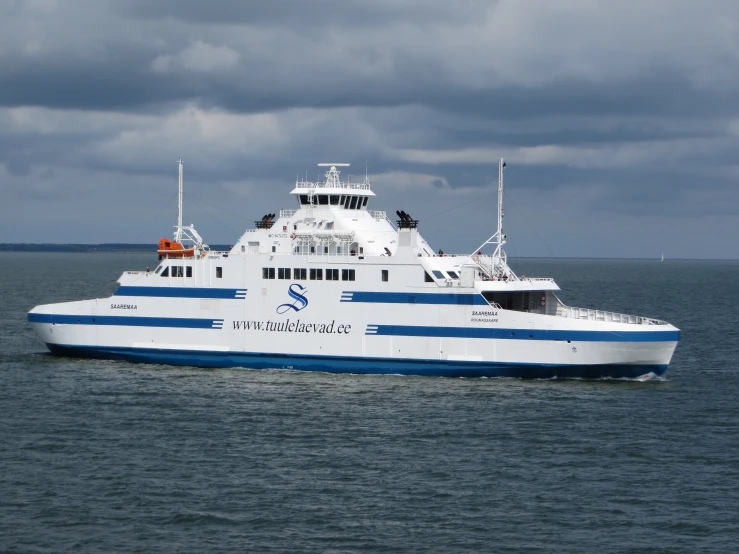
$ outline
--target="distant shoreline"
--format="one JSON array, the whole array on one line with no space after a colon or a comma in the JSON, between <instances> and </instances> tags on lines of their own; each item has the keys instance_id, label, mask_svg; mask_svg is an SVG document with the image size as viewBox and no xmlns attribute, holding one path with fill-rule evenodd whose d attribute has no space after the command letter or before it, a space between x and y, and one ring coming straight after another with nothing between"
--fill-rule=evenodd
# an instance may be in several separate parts
<instances>
[{"instance_id":1,"label":"distant shoreline","mask_svg":"<svg viewBox=\"0 0 739 554\"><path fill-rule=\"evenodd\" d=\"M45 243L0 243L0 252L38 252L83 253L110 252L156 253L157 244L123 243L82 244L72 243L67 244ZM509 256L510 259L528 259L571 260L583 259L624 260L651 260L660 262L658 258L596 258L572 256L555 257L551 256ZM737 258L721 258L713 259L691 258L666 258L664 264L673 261L686 261L695 260L706 261L710 260L723 261L733 261ZM222 251L230 251L233 245L210 245L211 250Z\"/></svg>"},{"instance_id":2,"label":"distant shoreline","mask_svg":"<svg viewBox=\"0 0 739 554\"><path fill-rule=\"evenodd\" d=\"M30 243L0 243L0 252L143 252L151 252L156 253L157 244L123 243L81 244ZM211 245L211 249L216 250L230 250L232 246L222 245Z\"/></svg>"}]
</instances>

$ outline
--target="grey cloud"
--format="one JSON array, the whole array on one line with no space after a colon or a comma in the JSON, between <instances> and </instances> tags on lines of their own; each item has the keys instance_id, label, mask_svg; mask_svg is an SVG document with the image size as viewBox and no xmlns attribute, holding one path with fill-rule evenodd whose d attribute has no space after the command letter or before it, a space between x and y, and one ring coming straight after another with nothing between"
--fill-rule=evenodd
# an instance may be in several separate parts
<instances>
[{"instance_id":1,"label":"grey cloud","mask_svg":"<svg viewBox=\"0 0 739 554\"><path fill-rule=\"evenodd\" d=\"M355 0L314 0L310 2L299 0L272 0L268 2L232 0L212 0L206 3L198 0L162 0L155 2L144 0L125 0L114 3L120 13L143 19L177 19L193 24L211 23L232 25L237 24L268 24L280 26L314 27L310 32L315 32L315 25L327 26L340 25L356 27L408 20L418 23L445 21L467 22L477 16L483 15L493 5L490 1L474 0L459 0L453 3L427 0L409 0L402 2L391 0L377 0L370 2Z\"/></svg>"},{"instance_id":2,"label":"grey cloud","mask_svg":"<svg viewBox=\"0 0 739 554\"><path fill-rule=\"evenodd\" d=\"M565 69L534 85L522 72L536 73L536 69L517 62L515 54L493 51L474 16L482 20L496 13L488 3L468 2L461 5L438 2L406 3L323 2L318 5L302 2L254 3L222 2L130 2L114 4L121 13L144 18L137 31L137 19L117 18L100 4L69 13L76 37L48 35L55 43L35 55L21 54L24 49L16 45L17 56L0 57L0 104L135 110L148 106L187 101L243 112L279 110L292 107L383 106L425 105L436 110L506 119L557 114L588 114L653 115L693 117L733 113L737 78L717 86L696 85L679 60L646 59L623 75L586 77ZM235 53L240 58L209 75L175 63L163 64L166 74L152 70L158 60L174 60L194 44ZM301 19L312 17L319 23L326 14L353 17L372 28L371 33L349 25L334 29L327 23L315 28L301 24ZM462 37L475 28L468 51L455 46L446 51L436 43L459 33ZM418 14L435 22L431 32L417 29ZM384 18L361 18L364 9ZM214 20L228 22L226 29L209 25ZM259 26L251 25L251 17L259 21ZM603 56L603 66L607 68L608 56Z\"/></svg>"},{"instance_id":3,"label":"grey cloud","mask_svg":"<svg viewBox=\"0 0 739 554\"><path fill-rule=\"evenodd\" d=\"M614 255L623 254L617 232L638 239L669 229L676 234L689 216L709 218L700 227L705 243L711 243L710 217L720 218L724 227L739 230L733 211L737 142L736 75L738 6L733 2L651 2L627 6L603 3L389 1L365 2L117 1L81 1L70 4L16 2L0 6L0 185L5 201L0 208L0 241L10 233L41 237L60 229L60 240L79 240L85 225L67 222L76 209L97 215L113 202L122 212L88 220L105 241L117 241L124 230L145 227L171 194L176 156L185 156L188 192L245 216L240 220L221 214L232 228L292 201L285 196L296 173L314 175L318 161L370 162L370 173L384 175L376 184L378 208L403 208L422 218L478 197L487 197L494 181L496 156L509 155L510 196L531 219L584 251L596 252L595 241ZM463 246L488 231L494 203L488 200L423 222L423 229L434 244ZM201 218L211 242L227 242L233 238L212 215L218 212L194 199L187 207ZM522 218L509 208L508 222L521 233L513 247L540 253ZM31 226L18 213L37 213L41 221ZM575 225L600 228L585 240ZM171 222L156 222L168 232Z\"/></svg>"}]
</instances>

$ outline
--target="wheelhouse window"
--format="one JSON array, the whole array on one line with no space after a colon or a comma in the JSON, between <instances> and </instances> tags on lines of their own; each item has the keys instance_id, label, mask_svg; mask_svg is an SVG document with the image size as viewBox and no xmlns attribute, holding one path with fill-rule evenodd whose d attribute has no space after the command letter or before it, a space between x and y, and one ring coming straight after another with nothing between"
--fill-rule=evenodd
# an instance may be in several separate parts
<instances>
[{"instance_id":1,"label":"wheelhouse window","mask_svg":"<svg viewBox=\"0 0 739 554\"><path fill-rule=\"evenodd\" d=\"M369 197L364 197L363 203L362 205L366 207L368 202Z\"/></svg>"},{"instance_id":2,"label":"wheelhouse window","mask_svg":"<svg viewBox=\"0 0 739 554\"><path fill-rule=\"evenodd\" d=\"M278 271L278 279L287 279L287 280L291 279L291 268L279 268Z\"/></svg>"},{"instance_id":3,"label":"wheelhouse window","mask_svg":"<svg viewBox=\"0 0 739 554\"><path fill-rule=\"evenodd\" d=\"M346 196L345 197L344 208L347 209L349 209L349 207L352 197L348 195Z\"/></svg>"},{"instance_id":4,"label":"wheelhouse window","mask_svg":"<svg viewBox=\"0 0 739 554\"><path fill-rule=\"evenodd\" d=\"M322 280L323 278L323 271L324 270L320 269L311 268L310 271L310 280Z\"/></svg>"},{"instance_id":5,"label":"wheelhouse window","mask_svg":"<svg viewBox=\"0 0 739 554\"><path fill-rule=\"evenodd\" d=\"M216 267L216 278L222 278L223 274L223 272L222 267Z\"/></svg>"},{"instance_id":6,"label":"wheelhouse window","mask_svg":"<svg viewBox=\"0 0 739 554\"><path fill-rule=\"evenodd\" d=\"M326 280L333 280L338 281L339 279L339 270L337 269L326 269Z\"/></svg>"},{"instance_id":7,"label":"wheelhouse window","mask_svg":"<svg viewBox=\"0 0 739 554\"><path fill-rule=\"evenodd\" d=\"M161 265L157 267L155 271L155 274L159 274L162 270L164 266Z\"/></svg>"},{"instance_id":8,"label":"wheelhouse window","mask_svg":"<svg viewBox=\"0 0 739 554\"><path fill-rule=\"evenodd\" d=\"M263 268L263 279L275 279L275 268Z\"/></svg>"},{"instance_id":9,"label":"wheelhouse window","mask_svg":"<svg viewBox=\"0 0 739 554\"><path fill-rule=\"evenodd\" d=\"M164 268L160 275L160 277L168 277L169 275L169 268L168 266Z\"/></svg>"},{"instance_id":10,"label":"wheelhouse window","mask_svg":"<svg viewBox=\"0 0 739 554\"><path fill-rule=\"evenodd\" d=\"M424 281L427 282L434 282L433 278L427 273L429 272L424 271Z\"/></svg>"},{"instance_id":11,"label":"wheelhouse window","mask_svg":"<svg viewBox=\"0 0 739 554\"><path fill-rule=\"evenodd\" d=\"M193 275L193 273L192 266L186 266L186 277L192 277Z\"/></svg>"},{"instance_id":12,"label":"wheelhouse window","mask_svg":"<svg viewBox=\"0 0 739 554\"><path fill-rule=\"evenodd\" d=\"M456 280L459 279L459 276L457 272L453 271L447 271L447 273L449 276L451 278Z\"/></svg>"},{"instance_id":13,"label":"wheelhouse window","mask_svg":"<svg viewBox=\"0 0 739 554\"><path fill-rule=\"evenodd\" d=\"M300 195L300 204L305 205L309 204L308 199L308 195Z\"/></svg>"},{"instance_id":14,"label":"wheelhouse window","mask_svg":"<svg viewBox=\"0 0 739 554\"><path fill-rule=\"evenodd\" d=\"M345 281L355 281L355 270L353 269L342 269L342 280Z\"/></svg>"},{"instance_id":15,"label":"wheelhouse window","mask_svg":"<svg viewBox=\"0 0 739 554\"><path fill-rule=\"evenodd\" d=\"M320 195L316 198L318 198L318 204L321 205L328 205L328 196L326 195Z\"/></svg>"},{"instance_id":16,"label":"wheelhouse window","mask_svg":"<svg viewBox=\"0 0 739 554\"><path fill-rule=\"evenodd\" d=\"M330 205L338 205L339 203L340 196L338 195L330 195L329 197L329 201Z\"/></svg>"},{"instance_id":17,"label":"wheelhouse window","mask_svg":"<svg viewBox=\"0 0 739 554\"><path fill-rule=\"evenodd\" d=\"M432 274L438 279L445 279L444 275L441 271L437 270L432 270Z\"/></svg>"},{"instance_id":18,"label":"wheelhouse window","mask_svg":"<svg viewBox=\"0 0 739 554\"><path fill-rule=\"evenodd\" d=\"M182 277L184 276L183 267L184 266L171 266L171 276L174 277Z\"/></svg>"},{"instance_id":19,"label":"wheelhouse window","mask_svg":"<svg viewBox=\"0 0 739 554\"><path fill-rule=\"evenodd\" d=\"M357 202L357 198L358 197L354 196L352 198L351 196L350 208L348 209L355 209L356 207Z\"/></svg>"}]
</instances>

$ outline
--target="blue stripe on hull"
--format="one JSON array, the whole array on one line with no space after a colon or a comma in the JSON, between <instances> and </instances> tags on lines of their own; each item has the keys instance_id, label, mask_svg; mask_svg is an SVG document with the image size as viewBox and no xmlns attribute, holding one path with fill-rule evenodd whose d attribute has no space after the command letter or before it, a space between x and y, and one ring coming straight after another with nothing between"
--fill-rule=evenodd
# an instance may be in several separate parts
<instances>
[{"instance_id":1,"label":"blue stripe on hull","mask_svg":"<svg viewBox=\"0 0 739 554\"><path fill-rule=\"evenodd\" d=\"M114 292L114 296L141 297L187 298L229 299L245 299L247 290L243 289L211 288L179 287L160 286L156 287L130 286L121 286Z\"/></svg>"},{"instance_id":2,"label":"blue stripe on hull","mask_svg":"<svg viewBox=\"0 0 739 554\"><path fill-rule=\"evenodd\" d=\"M592 342L677 342L679 338L679 330L659 331L601 331L567 330L518 329L506 328L450 327L388 325L368 325L365 333L369 336L385 335L391 336L466 338L524 340L546 340Z\"/></svg>"},{"instance_id":3,"label":"blue stripe on hull","mask_svg":"<svg viewBox=\"0 0 739 554\"><path fill-rule=\"evenodd\" d=\"M233 352L181 351L154 349L115 347L70 346L46 343L49 350L56 355L76 357L119 360L137 363L147 363L204 367L244 367L258 369L287 369L362 374L392 374L456 377L571 378L597 379L602 378L634 378L650 373L661 374L667 369L667 365L537 365L489 362L471 362L440 360L424 360L322 356L305 356Z\"/></svg>"},{"instance_id":4,"label":"blue stripe on hull","mask_svg":"<svg viewBox=\"0 0 739 554\"><path fill-rule=\"evenodd\" d=\"M480 294L458 293L428 293L416 292L412 293L400 292L351 291L343 291L340 302L380 303L403 304L457 305L471 305L490 306Z\"/></svg>"},{"instance_id":5,"label":"blue stripe on hull","mask_svg":"<svg viewBox=\"0 0 739 554\"><path fill-rule=\"evenodd\" d=\"M28 313L28 322L37 323L62 324L89 325L102 325L148 327L186 328L201 329L222 329L224 319L175 318L125 316L101 316L81 315Z\"/></svg>"}]
</instances>

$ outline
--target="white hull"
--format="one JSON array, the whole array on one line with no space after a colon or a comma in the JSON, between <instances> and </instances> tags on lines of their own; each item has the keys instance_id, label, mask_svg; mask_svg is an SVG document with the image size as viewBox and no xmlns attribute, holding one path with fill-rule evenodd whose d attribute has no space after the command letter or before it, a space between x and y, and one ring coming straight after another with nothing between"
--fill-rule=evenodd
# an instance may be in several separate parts
<instances>
[{"instance_id":1,"label":"white hull","mask_svg":"<svg viewBox=\"0 0 739 554\"><path fill-rule=\"evenodd\" d=\"M368 373L395 373L443 375L589 376L636 376L652 372L660 375L668 366L680 332L671 325L640 325L583 320L559 316L491 309L475 289L440 289L434 285L378 292L376 287L360 290L356 282L261 280L258 273L269 257L230 259L230 267L240 266L244 277L235 280L248 285L241 289L198 285L161 287L155 273L139 273L110 298L42 306L30 311L29 319L42 340L58 353L190 365L268 367ZM379 273L372 263L325 258L318 264ZM295 303L287 291L292 287L309 302L277 313L278 307ZM215 293L231 298L202 298ZM402 272L403 266L385 266ZM179 294L184 296L168 297L157 294ZM199 260L205 269L209 261Z\"/></svg>"},{"instance_id":2,"label":"white hull","mask_svg":"<svg viewBox=\"0 0 739 554\"><path fill-rule=\"evenodd\" d=\"M632 377L665 371L679 339L679 330L663 321L564 306L553 293L559 289L552 279L520 279L507 267L500 216L496 245L494 255L438 256L417 231L417 222L401 211L397 229L383 212L370 212L364 208L372 195L369 183L341 183L334 166L323 183L296 183L299 210L282 210L276 221L270 213L244 234L229 252L210 252L192 227L177 226L176 240L189 236L194 243L192 258L165 258L155 272L125 272L119 280L120 288L109 298L39 306L29 313L29 322L54 353L185 365L265 367L363 373L392 373L461 376L582 377ZM502 203L502 161L499 186L499 215Z\"/></svg>"}]
</instances>

